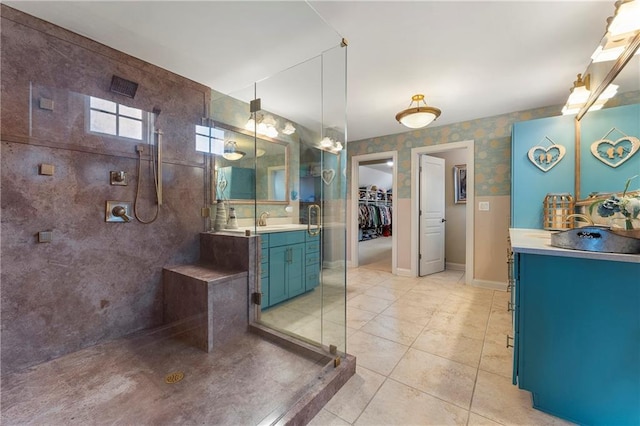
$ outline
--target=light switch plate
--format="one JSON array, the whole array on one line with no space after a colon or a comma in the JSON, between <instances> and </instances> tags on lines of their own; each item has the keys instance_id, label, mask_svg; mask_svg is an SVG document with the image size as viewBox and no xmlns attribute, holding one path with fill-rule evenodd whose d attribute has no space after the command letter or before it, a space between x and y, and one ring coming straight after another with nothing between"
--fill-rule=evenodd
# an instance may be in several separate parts
<instances>
[{"instance_id":1,"label":"light switch plate","mask_svg":"<svg viewBox=\"0 0 640 426\"><path fill-rule=\"evenodd\" d=\"M490 203L488 202L479 202L479 211L489 211L490 209Z\"/></svg>"}]
</instances>

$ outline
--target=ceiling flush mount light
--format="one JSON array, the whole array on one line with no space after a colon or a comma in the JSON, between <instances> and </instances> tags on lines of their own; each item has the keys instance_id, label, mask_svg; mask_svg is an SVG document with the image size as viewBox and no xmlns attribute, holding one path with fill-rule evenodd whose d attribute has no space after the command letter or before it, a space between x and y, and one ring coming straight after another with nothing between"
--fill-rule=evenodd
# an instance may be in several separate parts
<instances>
[{"instance_id":1,"label":"ceiling flush mount light","mask_svg":"<svg viewBox=\"0 0 640 426\"><path fill-rule=\"evenodd\" d=\"M437 108L428 106L424 100L424 94L417 94L412 96L412 100L408 108L396 114L396 120L405 126L414 129L421 128L426 126L440 116L441 110ZM422 101L423 106L419 105ZM416 106L412 107L415 102Z\"/></svg>"},{"instance_id":2,"label":"ceiling flush mount light","mask_svg":"<svg viewBox=\"0 0 640 426\"><path fill-rule=\"evenodd\" d=\"M237 149L237 142L230 140L225 144L223 155L224 158L231 161L236 161L244 157L247 154Z\"/></svg>"}]
</instances>

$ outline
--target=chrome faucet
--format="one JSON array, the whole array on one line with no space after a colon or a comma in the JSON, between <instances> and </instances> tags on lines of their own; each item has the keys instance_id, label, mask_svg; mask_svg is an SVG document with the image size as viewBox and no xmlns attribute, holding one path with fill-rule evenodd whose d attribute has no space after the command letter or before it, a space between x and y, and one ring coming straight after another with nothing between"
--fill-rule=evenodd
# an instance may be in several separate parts
<instances>
[{"instance_id":1,"label":"chrome faucet","mask_svg":"<svg viewBox=\"0 0 640 426\"><path fill-rule=\"evenodd\" d=\"M258 222L258 226L267 226L266 218L271 214L267 211L263 211L259 216Z\"/></svg>"}]
</instances>

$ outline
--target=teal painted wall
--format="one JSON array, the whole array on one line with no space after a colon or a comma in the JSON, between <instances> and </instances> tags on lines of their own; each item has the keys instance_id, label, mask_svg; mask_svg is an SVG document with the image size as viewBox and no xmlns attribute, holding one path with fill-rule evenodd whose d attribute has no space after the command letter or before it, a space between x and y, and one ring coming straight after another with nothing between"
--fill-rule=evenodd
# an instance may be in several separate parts
<instances>
[{"instance_id":1,"label":"teal painted wall","mask_svg":"<svg viewBox=\"0 0 640 426\"><path fill-rule=\"evenodd\" d=\"M581 121L581 183L580 194L581 198L586 198L591 192L621 192L624 188L627 179L640 174L640 152L636 152L632 157L628 157L624 162L619 162L620 157L617 153L613 155L613 159L607 158L616 168L606 164L594 156L591 151L591 147L594 142L604 139L613 143L619 142L614 148L629 149L630 145L625 136L640 138L640 104L605 109L591 113ZM634 190L640 187L640 183L637 179L632 182L630 189ZM605 142L601 149L605 149L615 146Z\"/></svg>"},{"instance_id":2,"label":"teal painted wall","mask_svg":"<svg viewBox=\"0 0 640 426\"><path fill-rule=\"evenodd\" d=\"M574 190L575 158L575 121L573 116L559 116L514 123L513 128L512 165L511 222L511 226L518 228L543 228L543 200L548 193L569 193L575 196ZM553 144L560 145L566 149L564 157L551 168L544 172L530 162L528 155L529 150L536 146L547 148Z\"/></svg>"}]
</instances>

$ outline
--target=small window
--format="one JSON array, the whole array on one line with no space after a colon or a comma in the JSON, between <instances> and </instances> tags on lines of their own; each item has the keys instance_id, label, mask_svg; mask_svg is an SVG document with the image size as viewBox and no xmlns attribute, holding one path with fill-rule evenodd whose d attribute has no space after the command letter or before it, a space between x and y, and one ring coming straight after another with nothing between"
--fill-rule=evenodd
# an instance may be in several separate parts
<instances>
[{"instance_id":1,"label":"small window","mask_svg":"<svg viewBox=\"0 0 640 426\"><path fill-rule=\"evenodd\" d=\"M218 155L222 155L224 151L224 131L211 127L195 125L196 135L196 151Z\"/></svg>"},{"instance_id":2,"label":"small window","mask_svg":"<svg viewBox=\"0 0 640 426\"><path fill-rule=\"evenodd\" d=\"M138 140L145 140L144 135L146 134L147 122L142 110L125 106L111 101L93 97L89 97L89 131L93 133L98 133Z\"/></svg>"}]
</instances>

